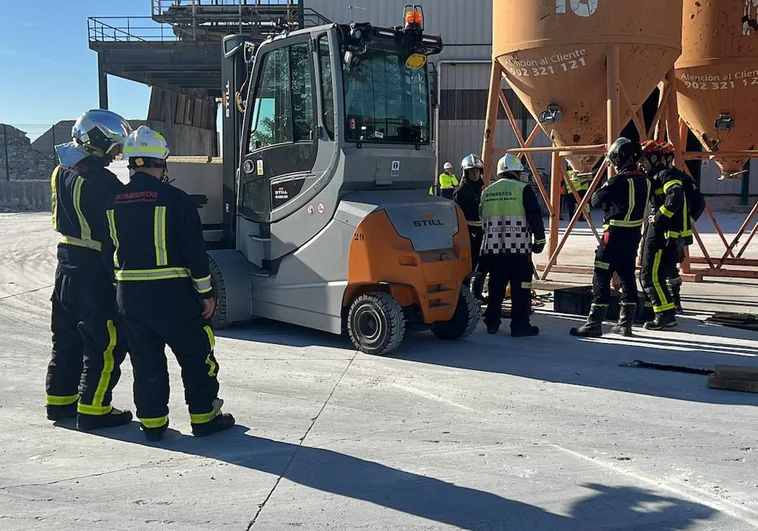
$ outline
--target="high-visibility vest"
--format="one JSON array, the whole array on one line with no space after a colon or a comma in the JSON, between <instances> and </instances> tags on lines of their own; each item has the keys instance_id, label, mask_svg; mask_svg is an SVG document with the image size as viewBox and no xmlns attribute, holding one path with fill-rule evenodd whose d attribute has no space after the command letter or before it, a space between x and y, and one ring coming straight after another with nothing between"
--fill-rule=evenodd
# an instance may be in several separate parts
<instances>
[{"instance_id":1,"label":"high-visibility vest","mask_svg":"<svg viewBox=\"0 0 758 531\"><path fill-rule=\"evenodd\" d=\"M532 235L523 204L523 194L527 184L520 181L505 178L497 181L485 189L482 194L481 202L484 239L482 250L486 253L499 254L526 254L531 253Z\"/></svg>"},{"instance_id":2,"label":"high-visibility vest","mask_svg":"<svg viewBox=\"0 0 758 531\"><path fill-rule=\"evenodd\" d=\"M459 182L454 174L450 174L444 173L439 176L439 183L440 189L450 189L454 188L458 186Z\"/></svg>"}]
</instances>

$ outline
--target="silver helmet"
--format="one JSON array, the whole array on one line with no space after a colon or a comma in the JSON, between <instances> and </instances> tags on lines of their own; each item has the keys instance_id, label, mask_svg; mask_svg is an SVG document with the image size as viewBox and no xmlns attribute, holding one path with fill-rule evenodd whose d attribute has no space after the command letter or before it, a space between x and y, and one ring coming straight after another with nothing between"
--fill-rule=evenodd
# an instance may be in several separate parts
<instances>
[{"instance_id":1,"label":"silver helmet","mask_svg":"<svg viewBox=\"0 0 758 531\"><path fill-rule=\"evenodd\" d=\"M480 156L475 154L470 154L464 158L461 162L461 169L463 173L467 170L476 168L477 169L484 169L484 164Z\"/></svg>"},{"instance_id":2,"label":"silver helmet","mask_svg":"<svg viewBox=\"0 0 758 531\"><path fill-rule=\"evenodd\" d=\"M76 121L72 129L72 141L67 143L56 146L56 152L62 165L69 167L73 166L90 156L99 159L112 158L119 154L127 137L133 131L130 125L122 116L107 110L95 109L83 113Z\"/></svg>"}]
</instances>

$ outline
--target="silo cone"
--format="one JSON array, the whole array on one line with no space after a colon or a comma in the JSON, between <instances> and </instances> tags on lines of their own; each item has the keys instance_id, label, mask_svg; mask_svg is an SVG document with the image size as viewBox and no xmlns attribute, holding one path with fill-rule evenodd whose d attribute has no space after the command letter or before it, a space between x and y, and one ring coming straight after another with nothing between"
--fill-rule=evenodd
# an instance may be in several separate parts
<instances>
[{"instance_id":1,"label":"silo cone","mask_svg":"<svg viewBox=\"0 0 758 531\"><path fill-rule=\"evenodd\" d=\"M681 34L682 0L493 0L493 59L499 61L511 86L536 120L551 104L559 105L564 117L552 125L542 124L543 131L552 136L556 146L597 145L607 142L607 94L606 55L610 45L617 45L619 53L619 79L631 103L641 105L673 66L681 51ZM577 156L568 159L574 170L589 171L598 159L596 155ZM617 122L623 127L633 116L622 95Z\"/></svg>"},{"instance_id":2,"label":"silo cone","mask_svg":"<svg viewBox=\"0 0 758 531\"><path fill-rule=\"evenodd\" d=\"M676 70L679 114L707 151L734 151L755 149L758 132L758 38L758 1L754 0L686 0L684 4L683 27L683 52L676 64ZM716 158L724 176L738 176L748 158ZM717 121L721 121L721 129L715 125ZM732 129L727 127L731 118Z\"/></svg>"}]
</instances>

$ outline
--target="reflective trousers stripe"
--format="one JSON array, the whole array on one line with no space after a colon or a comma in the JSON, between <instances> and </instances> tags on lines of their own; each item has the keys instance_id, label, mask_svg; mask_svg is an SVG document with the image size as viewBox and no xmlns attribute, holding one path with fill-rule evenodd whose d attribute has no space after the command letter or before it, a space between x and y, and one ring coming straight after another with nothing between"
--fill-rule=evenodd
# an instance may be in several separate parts
<instances>
[{"instance_id":1,"label":"reflective trousers stripe","mask_svg":"<svg viewBox=\"0 0 758 531\"><path fill-rule=\"evenodd\" d=\"M164 266L168 264L168 257L166 245L166 206L157 206L154 210L154 243L156 255L156 266Z\"/></svg>"},{"instance_id":2,"label":"reflective trousers stripe","mask_svg":"<svg viewBox=\"0 0 758 531\"><path fill-rule=\"evenodd\" d=\"M119 243L115 221L115 211L112 209L107 210L106 214L108 222L110 236L114 246L114 250L113 261L115 267L119 269L120 265L118 259Z\"/></svg>"},{"instance_id":3,"label":"reflective trousers stripe","mask_svg":"<svg viewBox=\"0 0 758 531\"><path fill-rule=\"evenodd\" d=\"M115 276L118 281L146 281L163 280L177 278L190 278L190 272L185 268L162 268L158 269L132 270L119 270L115 272Z\"/></svg>"},{"instance_id":4,"label":"reflective trousers stripe","mask_svg":"<svg viewBox=\"0 0 758 531\"><path fill-rule=\"evenodd\" d=\"M81 197L82 187L85 181L83 177L79 176L75 181L73 193L73 201L79 224L80 227L81 239L87 241L92 239L91 229L88 222L81 209Z\"/></svg>"},{"instance_id":5,"label":"reflective trousers stripe","mask_svg":"<svg viewBox=\"0 0 758 531\"><path fill-rule=\"evenodd\" d=\"M483 225L484 224L480 221L467 221L467 225L473 227L482 227Z\"/></svg>"},{"instance_id":6,"label":"reflective trousers stripe","mask_svg":"<svg viewBox=\"0 0 758 531\"><path fill-rule=\"evenodd\" d=\"M86 248L100 252L102 247L101 243L97 241L93 240L86 240L70 236L62 235L60 241L60 242L64 244L76 246Z\"/></svg>"},{"instance_id":7,"label":"reflective trousers stripe","mask_svg":"<svg viewBox=\"0 0 758 531\"><path fill-rule=\"evenodd\" d=\"M65 406L70 405L76 403L78 399L78 395L64 396L46 395L46 404L53 406Z\"/></svg>"},{"instance_id":8,"label":"reflective trousers stripe","mask_svg":"<svg viewBox=\"0 0 758 531\"><path fill-rule=\"evenodd\" d=\"M190 419L192 424L202 424L207 423L211 421L217 416L221 413L221 408L223 404L223 400L217 399L213 402L213 410L207 413L198 414L194 414L190 413Z\"/></svg>"},{"instance_id":9,"label":"reflective trousers stripe","mask_svg":"<svg viewBox=\"0 0 758 531\"><path fill-rule=\"evenodd\" d=\"M94 394L92 404L85 404L79 403L77 412L92 415L105 415L111 412L111 405L103 406L104 399L110 385L112 373L115 366L115 362L113 353L117 343L117 333L113 320L107 320L106 325L109 337L109 342L103 354L103 368L101 372L97 387Z\"/></svg>"},{"instance_id":10,"label":"reflective trousers stripe","mask_svg":"<svg viewBox=\"0 0 758 531\"><path fill-rule=\"evenodd\" d=\"M162 417L152 418L139 418L140 423L147 428L159 428L168 424L169 419L167 415Z\"/></svg>"},{"instance_id":11,"label":"reflective trousers stripe","mask_svg":"<svg viewBox=\"0 0 758 531\"><path fill-rule=\"evenodd\" d=\"M625 228L632 228L641 227L643 224L643 220L617 220L613 219L609 221L608 226L613 226Z\"/></svg>"},{"instance_id":12,"label":"reflective trousers stripe","mask_svg":"<svg viewBox=\"0 0 758 531\"><path fill-rule=\"evenodd\" d=\"M609 270L610 266L610 264L605 262L599 261L595 261L594 265L596 268L605 270Z\"/></svg>"},{"instance_id":13,"label":"reflective trousers stripe","mask_svg":"<svg viewBox=\"0 0 758 531\"><path fill-rule=\"evenodd\" d=\"M206 358L205 362L209 367L208 376L212 377L212 378L216 377L217 368L217 364L213 360L211 355L215 349L215 336L211 328L207 325L203 327L208 337L210 349L210 352Z\"/></svg>"},{"instance_id":14,"label":"reflective trousers stripe","mask_svg":"<svg viewBox=\"0 0 758 531\"><path fill-rule=\"evenodd\" d=\"M532 287L532 283L530 282L525 282L521 283L521 288L524 289L530 290Z\"/></svg>"},{"instance_id":15,"label":"reflective trousers stripe","mask_svg":"<svg viewBox=\"0 0 758 531\"><path fill-rule=\"evenodd\" d=\"M661 313L675 308L675 304L667 299L665 292L659 280L659 276L662 257L664 251L661 249L656 252L653 264L652 275L652 281L660 302L660 305L654 305L654 311L657 313Z\"/></svg>"}]
</instances>

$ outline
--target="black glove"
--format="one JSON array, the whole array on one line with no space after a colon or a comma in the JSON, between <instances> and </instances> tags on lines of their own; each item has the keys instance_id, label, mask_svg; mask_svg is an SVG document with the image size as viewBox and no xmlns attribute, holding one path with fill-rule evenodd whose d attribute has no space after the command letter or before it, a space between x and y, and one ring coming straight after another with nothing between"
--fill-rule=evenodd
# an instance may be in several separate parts
<instances>
[{"instance_id":1,"label":"black glove","mask_svg":"<svg viewBox=\"0 0 758 531\"><path fill-rule=\"evenodd\" d=\"M544 251L545 245L545 243L534 243L532 247L532 250L534 254L540 254Z\"/></svg>"}]
</instances>

